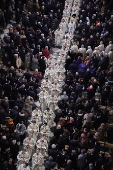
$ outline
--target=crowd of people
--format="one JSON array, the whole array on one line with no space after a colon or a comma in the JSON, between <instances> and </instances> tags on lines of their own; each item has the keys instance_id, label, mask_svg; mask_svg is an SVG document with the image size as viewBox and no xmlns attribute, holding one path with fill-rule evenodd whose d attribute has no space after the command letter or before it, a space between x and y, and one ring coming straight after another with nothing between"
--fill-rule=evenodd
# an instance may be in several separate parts
<instances>
[{"instance_id":1,"label":"crowd of people","mask_svg":"<svg viewBox=\"0 0 113 170\"><path fill-rule=\"evenodd\" d=\"M49 156L48 163L48 169L51 167L53 162L57 164L58 169L64 169L69 170L73 169L102 170L112 169L112 158L113 160L112 147L111 145L111 150L107 148L108 152L106 156L105 150L106 152L105 144L106 142L113 143L113 139L111 134L113 133L113 126L107 123L112 123L112 119L113 91L113 74L113 33L112 29L113 25L113 17L112 12L107 5L105 1L83 1L79 13L77 17L77 10L74 11L76 15L72 15L73 24L76 28L72 42L72 44L67 56L65 67L66 71L65 83L62 92L60 97L59 95L58 107L55 111L55 122L57 126L51 130L54 134L54 136L50 141L48 152ZM57 46L61 46L61 41L63 44L63 37L62 33L59 28L56 32L57 37L59 34L59 39L56 38L56 42ZM102 147L100 141L104 141L104 147ZM64 33L66 27L64 25Z\"/></svg>"},{"instance_id":2,"label":"crowd of people","mask_svg":"<svg viewBox=\"0 0 113 170\"><path fill-rule=\"evenodd\" d=\"M26 170L51 170L55 169L76 170L112 170L113 153L111 149L106 148L106 142L113 143L113 139L112 135L113 131L112 120L113 115L112 111L113 105L113 32L113 12L106 2L97 0L84 1L74 0L58 1L54 0L44 1L40 0L36 1L29 0L19 1L11 1L1 0L2 4L0 14L0 21L2 21L1 32L6 25L11 22L12 17L16 22L16 25L10 25L8 34L4 35L4 37L1 41L1 50L3 65L0 70L0 92L1 96L0 115L0 122L1 126L0 131L0 165L1 170ZM53 38L55 34L55 44L59 49L58 53L49 54L54 43ZM103 141L104 147L100 146ZM6 67L11 67L7 71ZM29 72L30 69L34 72Z\"/></svg>"},{"instance_id":3,"label":"crowd of people","mask_svg":"<svg viewBox=\"0 0 113 170\"><path fill-rule=\"evenodd\" d=\"M54 134L54 136L50 141L50 145L48 151L49 156L48 163L50 166L52 161L57 163L59 169L63 169L70 170L74 169L85 170L105 170L113 168L112 162L113 158L112 147L110 152L110 148L106 150L109 151L106 156L105 150L106 152L105 143L108 142L113 143L113 139L111 134L113 133L113 127L112 125L109 127L108 123L112 123L113 89L113 33L112 29L113 25L113 11L109 10L110 9L106 3L106 1L92 1L82 1L80 6L79 15L74 15L74 19L72 19L76 22L76 28L70 49L67 56L66 61L65 67L66 71L65 83L62 90L61 96L59 96L58 107L55 111L55 122L57 126L51 130ZM104 147L102 147L100 141L104 141ZM56 43L60 45L59 40L58 42L56 38ZM61 40L62 42L62 34L58 34L61 35Z\"/></svg>"},{"instance_id":4,"label":"crowd of people","mask_svg":"<svg viewBox=\"0 0 113 170\"><path fill-rule=\"evenodd\" d=\"M1 10L1 16L0 20L1 32L5 36L1 36L0 43L1 50L0 53L2 61L0 72L0 104L0 155L0 168L3 170L10 169L12 170L17 169L17 155L23 144L23 141L26 135L26 129L28 125L28 121L32 114L32 110L36 108L34 101L38 101L38 94L41 90L41 81L44 75L47 64L47 60L50 54L50 50L53 43L53 31L57 28L61 18L64 5L64 1L40 1L18 1L0 1L3 4L0 6ZM9 30L7 34L3 30L8 23L8 28ZM27 163L23 168L28 168ZM8 9L10 9L11 14L9 14ZM28 132L31 127L28 127ZM7 12L7 16L5 15ZM22 170L21 166L20 169Z\"/></svg>"},{"instance_id":5,"label":"crowd of people","mask_svg":"<svg viewBox=\"0 0 113 170\"><path fill-rule=\"evenodd\" d=\"M23 1L14 1L12 4L12 1L9 1L11 6L15 5L14 6L15 18L16 24L9 25L8 30L9 28L9 33L4 35L4 37L1 41L1 49L3 56L2 61L3 59L3 64L7 66L12 66L12 65L17 68L21 68L29 70L33 69L31 70L39 69L39 71L43 72L43 68L41 67L45 67L44 62L39 60L41 59L44 60L44 57L48 58L50 51L51 47L53 44L53 33L55 29L57 29L59 23L61 19L64 3L64 1L60 2L55 0L51 2L52 1L34 1L30 0L32 1L27 1L27 3ZM35 5L36 6L40 7L35 9ZM7 11L8 16L11 17L8 13Z\"/></svg>"}]
</instances>

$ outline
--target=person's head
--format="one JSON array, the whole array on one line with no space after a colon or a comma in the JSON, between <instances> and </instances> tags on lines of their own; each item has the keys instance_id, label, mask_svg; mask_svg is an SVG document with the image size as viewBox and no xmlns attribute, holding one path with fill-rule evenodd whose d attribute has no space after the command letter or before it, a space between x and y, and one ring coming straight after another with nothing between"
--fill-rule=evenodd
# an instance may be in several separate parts
<instances>
[{"instance_id":1,"label":"person's head","mask_svg":"<svg viewBox=\"0 0 113 170\"><path fill-rule=\"evenodd\" d=\"M39 109L39 107L35 107L37 108L34 110L38 111Z\"/></svg>"},{"instance_id":2,"label":"person's head","mask_svg":"<svg viewBox=\"0 0 113 170\"><path fill-rule=\"evenodd\" d=\"M47 108L47 112L48 111L51 109Z\"/></svg>"},{"instance_id":3,"label":"person's head","mask_svg":"<svg viewBox=\"0 0 113 170\"><path fill-rule=\"evenodd\" d=\"M69 158L67 161L67 165L71 164L72 162Z\"/></svg>"},{"instance_id":4,"label":"person's head","mask_svg":"<svg viewBox=\"0 0 113 170\"><path fill-rule=\"evenodd\" d=\"M4 97L4 100L7 101L8 101L8 97Z\"/></svg>"},{"instance_id":5,"label":"person's head","mask_svg":"<svg viewBox=\"0 0 113 170\"><path fill-rule=\"evenodd\" d=\"M53 161L53 157L51 155L49 158L49 161Z\"/></svg>"},{"instance_id":6,"label":"person's head","mask_svg":"<svg viewBox=\"0 0 113 170\"><path fill-rule=\"evenodd\" d=\"M76 150L72 150L71 155L76 155L77 151L76 153Z\"/></svg>"},{"instance_id":7,"label":"person's head","mask_svg":"<svg viewBox=\"0 0 113 170\"><path fill-rule=\"evenodd\" d=\"M18 106L14 106L14 108L18 110Z\"/></svg>"},{"instance_id":8,"label":"person's head","mask_svg":"<svg viewBox=\"0 0 113 170\"><path fill-rule=\"evenodd\" d=\"M10 152L10 147L8 147L4 150L7 152Z\"/></svg>"},{"instance_id":9,"label":"person's head","mask_svg":"<svg viewBox=\"0 0 113 170\"><path fill-rule=\"evenodd\" d=\"M46 46L45 49L48 50L48 46Z\"/></svg>"},{"instance_id":10,"label":"person's head","mask_svg":"<svg viewBox=\"0 0 113 170\"><path fill-rule=\"evenodd\" d=\"M24 163L24 168L26 168L29 164L28 163Z\"/></svg>"},{"instance_id":11,"label":"person's head","mask_svg":"<svg viewBox=\"0 0 113 170\"><path fill-rule=\"evenodd\" d=\"M91 149L90 152L92 155L94 153L94 149Z\"/></svg>"},{"instance_id":12,"label":"person's head","mask_svg":"<svg viewBox=\"0 0 113 170\"><path fill-rule=\"evenodd\" d=\"M9 132L9 128L7 126L5 130L6 132L7 134Z\"/></svg>"},{"instance_id":13,"label":"person's head","mask_svg":"<svg viewBox=\"0 0 113 170\"><path fill-rule=\"evenodd\" d=\"M11 143L16 144L16 140L15 139L11 141L13 142Z\"/></svg>"},{"instance_id":14,"label":"person's head","mask_svg":"<svg viewBox=\"0 0 113 170\"><path fill-rule=\"evenodd\" d=\"M8 138L4 135L3 134L2 139L6 140Z\"/></svg>"},{"instance_id":15,"label":"person's head","mask_svg":"<svg viewBox=\"0 0 113 170\"><path fill-rule=\"evenodd\" d=\"M105 157L104 153L100 153L99 155L102 159L103 158Z\"/></svg>"},{"instance_id":16,"label":"person's head","mask_svg":"<svg viewBox=\"0 0 113 170\"><path fill-rule=\"evenodd\" d=\"M66 91L64 91L63 94L66 95Z\"/></svg>"},{"instance_id":17,"label":"person's head","mask_svg":"<svg viewBox=\"0 0 113 170\"><path fill-rule=\"evenodd\" d=\"M57 129L61 129L61 125L59 123L56 128Z\"/></svg>"},{"instance_id":18,"label":"person's head","mask_svg":"<svg viewBox=\"0 0 113 170\"><path fill-rule=\"evenodd\" d=\"M23 149L22 152L22 154L25 154L26 150L27 149Z\"/></svg>"},{"instance_id":19,"label":"person's head","mask_svg":"<svg viewBox=\"0 0 113 170\"><path fill-rule=\"evenodd\" d=\"M84 133L87 133L88 131L88 129L86 128L84 128Z\"/></svg>"},{"instance_id":20,"label":"person's head","mask_svg":"<svg viewBox=\"0 0 113 170\"><path fill-rule=\"evenodd\" d=\"M40 141L43 142L45 142L43 141L45 140L43 136Z\"/></svg>"},{"instance_id":21,"label":"person's head","mask_svg":"<svg viewBox=\"0 0 113 170\"><path fill-rule=\"evenodd\" d=\"M112 44L112 41L109 41L109 44Z\"/></svg>"},{"instance_id":22,"label":"person's head","mask_svg":"<svg viewBox=\"0 0 113 170\"><path fill-rule=\"evenodd\" d=\"M37 149L36 152L37 156L39 153L39 149Z\"/></svg>"},{"instance_id":23,"label":"person's head","mask_svg":"<svg viewBox=\"0 0 113 170\"><path fill-rule=\"evenodd\" d=\"M90 163L89 165L89 169L92 169L94 167L93 163Z\"/></svg>"},{"instance_id":24,"label":"person's head","mask_svg":"<svg viewBox=\"0 0 113 170\"><path fill-rule=\"evenodd\" d=\"M47 123L45 121L43 125L46 126L47 126Z\"/></svg>"},{"instance_id":25,"label":"person's head","mask_svg":"<svg viewBox=\"0 0 113 170\"><path fill-rule=\"evenodd\" d=\"M85 153L85 149L81 149L81 154L84 154Z\"/></svg>"},{"instance_id":26,"label":"person's head","mask_svg":"<svg viewBox=\"0 0 113 170\"><path fill-rule=\"evenodd\" d=\"M52 149L55 149L56 147L55 143L54 145L53 143L51 146Z\"/></svg>"},{"instance_id":27,"label":"person's head","mask_svg":"<svg viewBox=\"0 0 113 170\"><path fill-rule=\"evenodd\" d=\"M36 120L33 119L32 122L34 124L36 124Z\"/></svg>"},{"instance_id":28,"label":"person's head","mask_svg":"<svg viewBox=\"0 0 113 170\"><path fill-rule=\"evenodd\" d=\"M11 158L9 158L8 163L11 165L13 163L13 159Z\"/></svg>"},{"instance_id":29,"label":"person's head","mask_svg":"<svg viewBox=\"0 0 113 170\"><path fill-rule=\"evenodd\" d=\"M30 141L32 139L30 135L28 138Z\"/></svg>"},{"instance_id":30,"label":"person's head","mask_svg":"<svg viewBox=\"0 0 113 170\"><path fill-rule=\"evenodd\" d=\"M14 70L14 66L10 66L12 67L9 69Z\"/></svg>"},{"instance_id":31,"label":"person's head","mask_svg":"<svg viewBox=\"0 0 113 170\"><path fill-rule=\"evenodd\" d=\"M44 87L42 90L44 93L46 91Z\"/></svg>"}]
</instances>

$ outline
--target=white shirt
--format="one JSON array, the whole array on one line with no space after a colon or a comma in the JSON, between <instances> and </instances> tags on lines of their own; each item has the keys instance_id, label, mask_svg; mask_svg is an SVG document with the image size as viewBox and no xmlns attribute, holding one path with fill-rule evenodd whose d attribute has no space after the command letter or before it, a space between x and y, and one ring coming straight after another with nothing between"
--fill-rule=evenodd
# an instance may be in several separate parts
<instances>
[{"instance_id":1,"label":"white shirt","mask_svg":"<svg viewBox=\"0 0 113 170\"><path fill-rule=\"evenodd\" d=\"M44 156L40 153L36 154L38 153L34 153L32 157L32 162L33 164L42 165L44 164Z\"/></svg>"},{"instance_id":2,"label":"white shirt","mask_svg":"<svg viewBox=\"0 0 113 170\"><path fill-rule=\"evenodd\" d=\"M78 49L78 53L79 52L83 54L83 56L85 56L86 50L86 48L82 47Z\"/></svg>"},{"instance_id":3,"label":"white shirt","mask_svg":"<svg viewBox=\"0 0 113 170\"><path fill-rule=\"evenodd\" d=\"M30 147L34 147L35 145L35 140L32 138L27 137L27 138L24 139L23 144L24 145L29 145Z\"/></svg>"},{"instance_id":4,"label":"white shirt","mask_svg":"<svg viewBox=\"0 0 113 170\"><path fill-rule=\"evenodd\" d=\"M42 113L40 109L36 108L36 109L32 111L32 116L35 117L39 116L40 118L42 115Z\"/></svg>"},{"instance_id":5,"label":"white shirt","mask_svg":"<svg viewBox=\"0 0 113 170\"><path fill-rule=\"evenodd\" d=\"M29 166L25 167L24 166L26 165L23 164L19 165L20 166L16 169L19 170L30 170L30 167Z\"/></svg>"},{"instance_id":6,"label":"white shirt","mask_svg":"<svg viewBox=\"0 0 113 170\"><path fill-rule=\"evenodd\" d=\"M36 123L30 123L27 129L27 131L30 131L39 132L39 125Z\"/></svg>"},{"instance_id":7,"label":"white shirt","mask_svg":"<svg viewBox=\"0 0 113 170\"><path fill-rule=\"evenodd\" d=\"M47 149L48 147L48 143L46 139L42 138L40 138L36 143L37 148Z\"/></svg>"},{"instance_id":8,"label":"white shirt","mask_svg":"<svg viewBox=\"0 0 113 170\"><path fill-rule=\"evenodd\" d=\"M49 94L48 95L48 91L44 90L46 91L41 91L39 94L39 99L41 103L42 101L47 99Z\"/></svg>"},{"instance_id":9,"label":"white shirt","mask_svg":"<svg viewBox=\"0 0 113 170\"><path fill-rule=\"evenodd\" d=\"M28 152L26 150L25 152L21 151L20 151L17 156L17 158L20 162L21 161L29 162L30 158L30 156Z\"/></svg>"}]
</instances>

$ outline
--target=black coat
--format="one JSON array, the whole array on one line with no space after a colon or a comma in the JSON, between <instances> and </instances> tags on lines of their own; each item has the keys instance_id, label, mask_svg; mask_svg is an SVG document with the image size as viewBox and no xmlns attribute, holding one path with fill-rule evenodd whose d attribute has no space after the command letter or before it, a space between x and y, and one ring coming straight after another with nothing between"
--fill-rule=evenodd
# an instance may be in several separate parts
<instances>
[{"instance_id":1,"label":"black coat","mask_svg":"<svg viewBox=\"0 0 113 170\"><path fill-rule=\"evenodd\" d=\"M10 112L10 117L13 119L15 119L17 116L19 112L18 109L14 108L12 108Z\"/></svg>"},{"instance_id":2,"label":"black coat","mask_svg":"<svg viewBox=\"0 0 113 170\"><path fill-rule=\"evenodd\" d=\"M6 139L1 139L0 142L0 146L2 150L3 153L8 146L9 148L9 143L7 139L5 140Z\"/></svg>"},{"instance_id":3,"label":"black coat","mask_svg":"<svg viewBox=\"0 0 113 170\"><path fill-rule=\"evenodd\" d=\"M4 111L2 112L0 112L0 124L4 125L5 123L5 118L7 115Z\"/></svg>"},{"instance_id":4,"label":"black coat","mask_svg":"<svg viewBox=\"0 0 113 170\"><path fill-rule=\"evenodd\" d=\"M10 151L12 155L12 157L14 160L18 157L17 156L19 150L19 146L16 144L11 143L10 147Z\"/></svg>"},{"instance_id":5,"label":"black coat","mask_svg":"<svg viewBox=\"0 0 113 170\"><path fill-rule=\"evenodd\" d=\"M46 161L45 162L45 168L46 170L50 170L56 166L56 162L50 161L52 160L48 160Z\"/></svg>"},{"instance_id":6,"label":"black coat","mask_svg":"<svg viewBox=\"0 0 113 170\"><path fill-rule=\"evenodd\" d=\"M60 153L57 155L57 159L58 167L63 167L63 166L65 163L65 159L67 158L65 154Z\"/></svg>"},{"instance_id":7,"label":"black coat","mask_svg":"<svg viewBox=\"0 0 113 170\"><path fill-rule=\"evenodd\" d=\"M8 102L4 100L2 100L1 105L7 115L9 112L9 102Z\"/></svg>"},{"instance_id":8,"label":"black coat","mask_svg":"<svg viewBox=\"0 0 113 170\"><path fill-rule=\"evenodd\" d=\"M72 139L72 140L69 141L70 150L73 151L71 150L76 150L78 145L78 144L77 140Z\"/></svg>"},{"instance_id":9,"label":"black coat","mask_svg":"<svg viewBox=\"0 0 113 170\"><path fill-rule=\"evenodd\" d=\"M39 59L39 67L40 73L41 71L43 75L44 73L46 68L46 64L44 60L45 59Z\"/></svg>"},{"instance_id":10,"label":"black coat","mask_svg":"<svg viewBox=\"0 0 113 170\"><path fill-rule=\"evenodd\" d=\"M60 135L61 133L62 135L63 131L62 129L55 129L53 133L54 133L54 136L58 139Z\"/></svg>"},{"instance_id":11,"label":"black coat","mask_svg":"<svg viewBox=\"0 0 113 170\"><path fill-rule=\"evenodd\" d=\"M57 149L55 148L56 149L51 148L47 150L49 151L48 152L49 156L52 156L54 160L56 160L56 156L58 153Z\"/></svg>"}]
</instances>

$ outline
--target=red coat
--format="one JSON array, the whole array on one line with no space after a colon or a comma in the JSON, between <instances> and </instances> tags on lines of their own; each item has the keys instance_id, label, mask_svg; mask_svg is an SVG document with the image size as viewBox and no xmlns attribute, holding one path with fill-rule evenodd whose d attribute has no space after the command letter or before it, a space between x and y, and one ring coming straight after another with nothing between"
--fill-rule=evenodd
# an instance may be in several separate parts
<instances>
[{"instance_id":1,"label":"red coat","mask_svg":"<svg viewBox=\"0 0 113 170\"><path fill-rule=\"evenodd\" d=\"M48 59L50 54L50 51L45 49L42 51L42 52L44 56Z\"/></svg>"},{"instance_id":2,"label":"red coat","mask_svg":"<svg viewBox=\"0 0 113 170\"><path fill-rule=\"evenodd\" d=\"M41 72L34 72L33 75L39 78L38 82L39 81L42 79L42 75Z\"/></svg>"}]
</instances>

